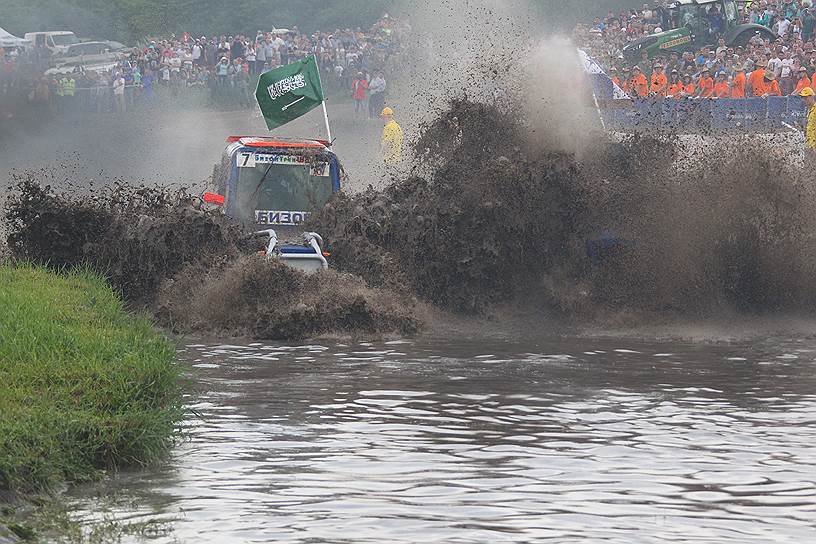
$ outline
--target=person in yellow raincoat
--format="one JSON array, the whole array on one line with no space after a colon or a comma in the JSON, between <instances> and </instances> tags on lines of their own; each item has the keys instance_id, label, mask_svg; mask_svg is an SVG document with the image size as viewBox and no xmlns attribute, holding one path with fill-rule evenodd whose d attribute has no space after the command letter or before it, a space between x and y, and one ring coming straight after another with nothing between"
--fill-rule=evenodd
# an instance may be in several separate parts
<instances>
[{"instance_id":1,"label":"person in yellow raincoat","mask_svg":"<svg viewBox=\"0 0 816 544\"><path fill-rule=\"evenodd\" d=\"M804 101L808 108L807 122L805 130L806 148L812 152L816 152L816 106L816 93L812 87L804 87L798 94Z\"/></svg>"},{"instance_id":2,"label":"person in yellow raincoat","mask_svg":"<svg viewBox=\"0 0 816 544\"><path fill-rule=\"evenodd\" d=\"M389 106L382 110L381 114L384 124L380 149L382 157L385 163L391 165L400 163L402 159L402 150L404 137L402 129L398 123L394 120L394 111Z\"/></svg>"}]
</instances>

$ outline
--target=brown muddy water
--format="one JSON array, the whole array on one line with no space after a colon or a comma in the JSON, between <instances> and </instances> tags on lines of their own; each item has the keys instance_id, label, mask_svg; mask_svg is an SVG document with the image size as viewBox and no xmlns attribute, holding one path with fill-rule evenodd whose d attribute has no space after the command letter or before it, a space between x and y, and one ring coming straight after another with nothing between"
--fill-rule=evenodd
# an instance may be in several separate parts
<instances>
[{"instance_id":1,"label":"brown muddy water","mask_svg":"<svg viewBox=\"0 0 816 544\"><path fill-rule=\"evenodd\" d=\"M519 343L492 340L474 341L424 340L346 344L334 342L306 345L197 343L180 350L195 385L188 403L193 412L186 423L189 439L177 448L168 466L151 471L123 474L99 486L73 490L68 504L86 530L113 520L142 527L122 535L122 542L308 542L399 543L566 542L803 543L816 541L816 340L766 340L727 345L653 344L628 340L565 339Z\"/></svg>"}]
</instances>

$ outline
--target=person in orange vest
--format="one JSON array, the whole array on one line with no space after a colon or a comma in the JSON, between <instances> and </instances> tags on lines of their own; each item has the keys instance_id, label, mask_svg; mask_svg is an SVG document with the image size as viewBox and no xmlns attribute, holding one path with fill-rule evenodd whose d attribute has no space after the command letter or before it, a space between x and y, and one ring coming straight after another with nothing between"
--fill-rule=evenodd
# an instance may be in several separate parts
<instances>
[{"instance_id":1,"label":"person in orange vest","mask_svg":"<svg viewBox=\"0 0 816 544\"><path fill-rule=\"evenodd\" d=\"M616 86L622 89L623 88L619 77L617 68L613 66L613 67L610 68L609 73L610 78L615 86Z\"/></svg>"},{"instance_id":2,"label":"person in orange vest","mask_svg":"<svg viewBox=\"0 0 816 544\"><path fill-rule=\"evenodd\" d=\"M650 93L655 96L665 97L668 89L668 80L664 72L662 64L658 63L654 67L651 77Z\"/></svg>"},{"instance_id":3,"label":"person in orange vest","mask_svg":"<svg viewBox=\"0 0 816 544\"><path fill-rule=\"evenodd\" d=\"M683 91L675 97L678 98L693 97L696 93L696 89L691 74L686 73L683 77Z\"/></svg>"},{"instance_id":4,"label":"person in orange vest","mask_svg":"<svg viewBox=\"0 0 816 544\"><path fill-rule=\"evenodd\" d=\"M746 97L746 90L747 80L743 66L734 66L735 74L731 86L731 98L742 99Z\"/></svg>"},{"instance_id":5,"label":"person in orange vest","mask_svg":"<svg viewBox=\"0 0 816 544\"><path fill-rule=\"evenodd\" d=\"M797 84L793 93L792 92L792 96L801 96L800 93L806 88L812 87L811 80L808 76L806 67L802 66L799 70L799 74Z\"/></svg>"},{"instance_id":6,"label":"person in orange vest","mask_svg":"<svg viewBox=\"0 0 816 544\"><path fill-rule=\"evenodd\" d=\"M782 94L774 73L766 70L764 77L764 91L761 97L765 98L769 96L781 96Z\"/></svg>"},{"instance_id":7,"label":"person in orange vest","mask_svg":"<svg viewBox=\"0 0 816 544\"><path fill-rule=\"evenodd\" d=\"M748 77L748 86L751 96L758 97L762 96L765 90L764 77L766 72L765 67L765 63L762 59L756 62L754 71L752 71Z\"/></svg>"},{"instance_id":8,"label":"person in orange vest","mask_svg":"<svg viewBox=\"0 0 816 544\"><path fill-rule=\"evenodd\" d=\"M709 98L713 96L714 90L714 82L710 75L710 69L704 68L698 82L697 87L697 91L696 96L704 98Z\"/></svg>"},{"instance_id":9,"label":"person in orange vest","mask_svg":"<svg viewBox=\"0 0 816 544\"><path fill-rule=\"evenodd\" d=\"M683 92L684 86L679 76L678 70L674 69L671 72L667 94L668 97L679 98L681 93Z\"/></svg>"},{"instance_id":10,"label":"person in orange vest","mask_svg":"<svg viewBox=\"0 0 816 544\"><path fill-rule=\"evenodd\" d=\"M639 66L635 65L632 70L632 79L631 77L633 91L638 97L643 98L649 95L649 85L645 76L642 72Z\"/></svg>"},{"instance_id":11,"label":"person in orange vest","mask_svg":"<svg viewBox=\"0 0 816 544\"><path fill-rule=\"evenodd\" d=\"M623 72L623 76L621 89L628 95L633 98L633 89L630 70L628 67L624 67Z\"/></svg>"},{"instance_id":12,"label":"person in orange vest","mask_svg":"<svg viewBox=\"0 0 816 544\"><path fill-rule=\"evenodd\" d=\"M721 71L717 75L713 90L713 97L718 98L730 98L731 90L728 82L726 73Z\"/></svg>"}]
</instances>

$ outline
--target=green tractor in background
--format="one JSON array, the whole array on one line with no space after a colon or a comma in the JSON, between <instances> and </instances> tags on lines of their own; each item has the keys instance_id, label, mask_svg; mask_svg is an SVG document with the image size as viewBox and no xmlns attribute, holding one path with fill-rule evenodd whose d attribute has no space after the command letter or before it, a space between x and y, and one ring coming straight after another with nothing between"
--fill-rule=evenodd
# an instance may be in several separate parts
<instances>
[{"instance_id":1,"label":"green tractor in background","mask_svg":"<svg viewBox=\"0 0 816 544\"><path fill-rule=\"evenodd\" d=\"M729 47L744 46L757 34L763 39L767 38L773 41L776 37L772 31L765 26L754 24L740 24L740 16L736 0L673 0L669 5L672 24L671 29L645 37L629 44L623 49L624 57L630 62L635 63L641 60L643 51L648 53L649 58L668 55L671 51L681 53L688 50L697 50L706 46L716 46L717 37L712 35L708 18L709 10L715 5L722 15L723 27L721 35Z\"/></svg>"}]
</instances>

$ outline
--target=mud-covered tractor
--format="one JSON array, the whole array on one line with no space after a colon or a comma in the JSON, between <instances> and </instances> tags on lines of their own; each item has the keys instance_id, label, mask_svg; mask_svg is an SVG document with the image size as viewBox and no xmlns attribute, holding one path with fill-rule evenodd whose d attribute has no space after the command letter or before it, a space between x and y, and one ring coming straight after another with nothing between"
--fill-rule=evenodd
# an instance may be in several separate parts
<instances>
[{"instance_id":1,"label":"mud-covered tractor","mask_svg":"<svg viewBox=\"0 0 816 544\"><path fill-rule=\"evenodd\" d=\"M210 188L204 195L204 201L221 207L229 218L254 230L258 235L267 237L266 254L271 258L279 258L291 266L309 272L320 270L328 267L322 239L317 233L305 231L304 225L312 212L321 208L341 187L341 166L337 157L331 150L328 142L320 140L300 140L264 137L230 137L221 162L214 170Z\"/></svg>"},{"instance_id":2,"label":"mud-covered tractor","mask_svg":"<svg viewBox=\"0 0 816 544\"><path fill-rule=\"evenodd\" d=\"M697 50L706 46L716 46L719 36L724 39L728 47L745 46L755 35L774 41L775 34L767 27L755 24L741 24L737 0L674 0L668 5L671 28L643 38L629 44L623 50L625 58L631 63L641 60L643 51L648 53L649 58L667 55L672 52L682 53L688 50ZM717 10L722 21L722 32L716 36L712 31L710 16L714 13L713 9Z\"/></svg>"}]
</instances>

